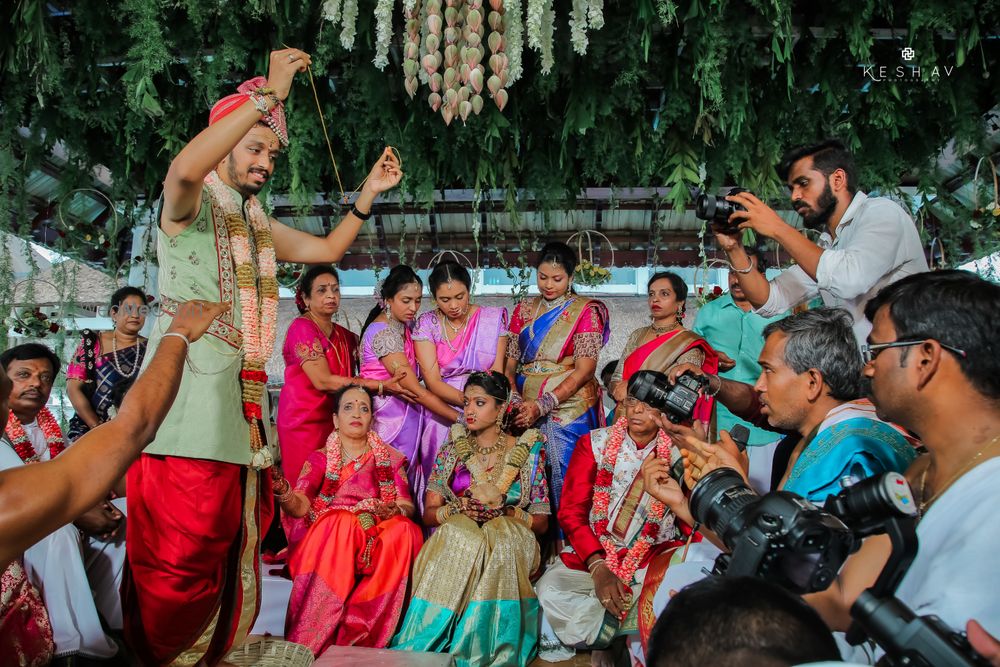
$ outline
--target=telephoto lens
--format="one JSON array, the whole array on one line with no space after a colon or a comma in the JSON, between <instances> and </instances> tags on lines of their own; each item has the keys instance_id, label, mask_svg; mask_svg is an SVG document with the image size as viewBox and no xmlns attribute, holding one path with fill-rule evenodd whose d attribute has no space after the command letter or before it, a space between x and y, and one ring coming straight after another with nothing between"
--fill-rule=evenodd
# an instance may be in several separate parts
<instances>
[{"instance_id":1,"label":"telephoto lens","mask_svg":"<svg viewBox=\"0 0 1000 667\"><path fill-rule=\"evenodd\" d=\"M720 537L727 546L732 545L744 526L746 517L743 509L761 498L746 483L738 472L730 468L719 468L708 473L695 485L690 498L690 509L694 518Z\"/></svg>"}]
</instances>

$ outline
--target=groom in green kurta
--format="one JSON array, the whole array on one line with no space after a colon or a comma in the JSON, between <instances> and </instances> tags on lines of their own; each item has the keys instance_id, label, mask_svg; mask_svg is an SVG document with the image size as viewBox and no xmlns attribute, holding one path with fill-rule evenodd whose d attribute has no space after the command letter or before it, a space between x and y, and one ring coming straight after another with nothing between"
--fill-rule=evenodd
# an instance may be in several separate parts
<instances>
[{"instance_id":1,"label":"groom in green kurta","mask_svg":"<svg viewBox=\"0 0 1000 667\"><path fill-rule=\"evenodd\" d=\"M143 664L214 665L246 638L259 610L259 543L273 513L269 461L258 446L272 437L265 394L249 403L240 378L250 351L268 346L243 339L276 326L264 305L274 277L273 263L257 261L262 247L272 244L277 260L298 263L328 263L340 260L358 233L377 195L397 185L402 177L399 163L388 148L375 164L350 212L327 237L315 237L264 217L256 196L272 175L277 157L288 142L283 107L295 74L309 68L310 56L296 48L272 52L268 77L248 81L213 107L208 126L174 158L164 183L157 242L162 309L149 340L149 360L167 328L177 303L196 298L232 303L234 308L214 321L207 335L189 347L189 371L184 375L178 397L154 440L128 474L128 569L123 591L126 639ZM240 279L255 286L241 292L254 295L257 303L241 302ZM265 416L262 425L246 418L248 411ZM237 266L241 248L252 262ZM232 236L234 228L252 231ZM254 232L255 223L262 225L263 233ZM265 360L272 350L261 349Z\"/></svg>"}]
</instances>

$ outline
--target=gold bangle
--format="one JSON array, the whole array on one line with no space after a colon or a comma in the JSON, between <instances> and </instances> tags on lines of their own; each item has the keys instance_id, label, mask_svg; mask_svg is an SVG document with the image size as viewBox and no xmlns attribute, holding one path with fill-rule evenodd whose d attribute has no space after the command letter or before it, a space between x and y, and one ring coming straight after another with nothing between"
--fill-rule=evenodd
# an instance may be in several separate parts
<instances>
[{"instance_id":1,"label":"gold bangle","mask_svg":"<svg viewBox=\"0 0 1000 667\"><path fill-rule=\"evenodd\" d=\"M449 505L444 505L437 509L435 514L435 518L439 525L443 525L447 520L450 516L450 509Z\"/></svg>"},{"instance_id":2,"label":"gold bangle","mask_svg":"<svg viewBox=\"0 0 1000 667\"><path fill-rule=\"evenodd\" d=\"M384 386L382 381L379 381L378 386L378 396L381 397L383 396L383 392Z\"/></svg>"}]
</instances>

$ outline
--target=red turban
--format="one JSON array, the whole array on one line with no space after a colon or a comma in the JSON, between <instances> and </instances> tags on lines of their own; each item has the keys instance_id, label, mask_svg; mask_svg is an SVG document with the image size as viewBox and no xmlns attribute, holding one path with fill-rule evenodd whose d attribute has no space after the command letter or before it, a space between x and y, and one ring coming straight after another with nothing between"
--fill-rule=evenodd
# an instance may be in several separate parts
<instances>
[{"instance_id":1,"label":"red turban","mask_svg":"<svg viewBox=\"0 0 1000 667\"><path fill-rule=\"evenodd\" d=\"M238 93L227 96L218 101L211 109L209 119L209 125L213 124L226 116L249 100L252 92L266 86L266 81L264 77L258 76L241 84L237 89ZM278 137L282 145L287 146L289 142L283 103L279 102L261 121L270 127Z\"/></svg>"}]
</instances>

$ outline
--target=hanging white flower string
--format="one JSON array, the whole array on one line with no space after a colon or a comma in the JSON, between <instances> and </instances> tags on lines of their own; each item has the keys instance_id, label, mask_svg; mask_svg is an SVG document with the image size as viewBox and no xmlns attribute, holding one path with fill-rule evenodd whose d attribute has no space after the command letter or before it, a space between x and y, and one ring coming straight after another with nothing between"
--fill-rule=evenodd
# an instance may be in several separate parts
<instances>
[{"instance_id":1,"label":"hanging white flower string","mask_svg":"<svg viewBox=\"0 0 1000 667\"><path fill-rule=\"evenodd\" d=\"M603 7L604 3L603 0L590 0L587 11L589 28L593 30L599 30L604 27Z\"/></svg>"},{"instance_id":2,"label":"hanging white flower string","mask_svg":"<svg viewBox=\"0 0 1000 667\"><path fill-rule=\"evenodd\" d=\"M569 23L571 34L571 41L574 51L580 55L585 55L589 44L587 36L588 20L588 0L573 0Z\"/></svg>"},{"instance_id":3,"label":"hanging white flower string","mask_svg":"<svg viewBox=\"0 0 1000 667\"><path fill-rule=\"evenodd\" d=\"M356 22L358 14L358 0L344 0L342 8L342 31L340 37L341 44L345 50L352 50L354 46L356 31Z\"/></svg>"},{"instance_id":4,"label":"hanging white flower string","mask_svg":"<svg viewBox=\"0 0 1000 667\"><path fill-rule=\"evenodd\" d=\"M373 59L373 63L377 69L382 70L388 63L388 53L393 32L392 27L392 10L394 0L378 0L374 12L376 23L376 34L375 55Z\"/></svg>"},{"instance_id":5,"label":"hanging white flower string","mask_svg":"<svg viewBox=\"0 0 1000 667\"><path fill-rule=\"evenodd\" d=\"M341 14L341 0L327 0L323 3L322 12L323 18L327 21L335 25L340 18Z\"/></svg>"},{"instance_id":6,"label":"hanging white flower string","mask_svg":"<svg viewBox=\"0 0 1000 667\"><path fill-rule=\"evenodd\" d=\"M545 9L542 20L541 41L541 74L549 74L554 64L554 49L555 13L550 1Z\"/></svg>"},{"instance_id":7,"label":"hanging white flower string","mask_svg":"<svg viewBox=\"0 0 1000 667\"><path fill-rule=\"evenodd\" d=\"M522 61L524 25L522 15L520 0L503 0L502 7L504 8L503 17L505 52L508 58L508 79L506 85L508 87L521 78L523 72Z\"/></svg>"}]
</instances>

